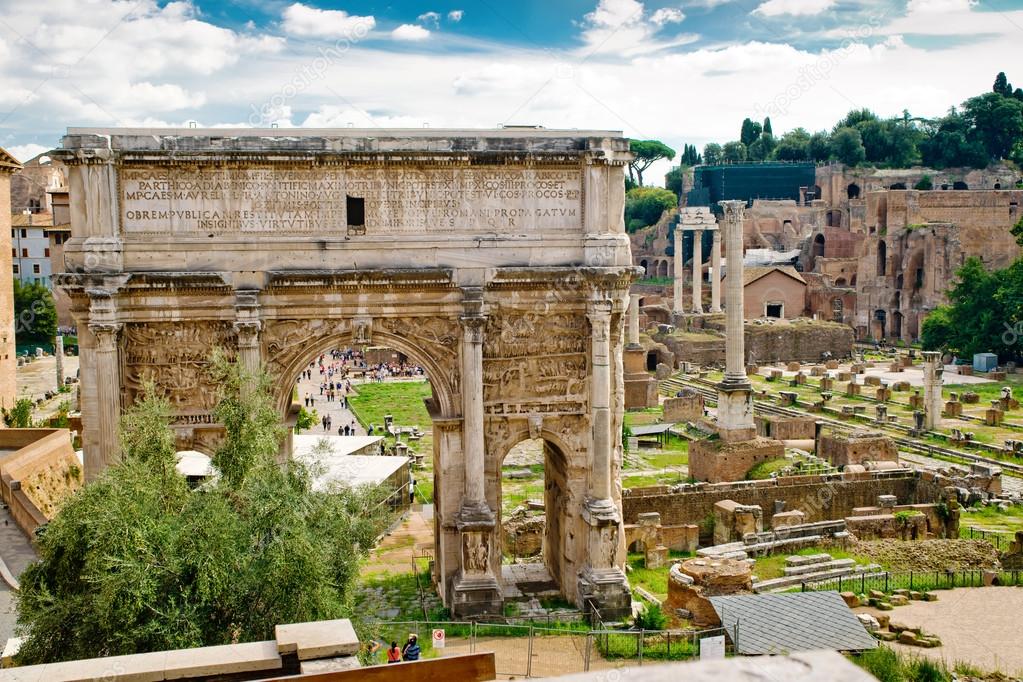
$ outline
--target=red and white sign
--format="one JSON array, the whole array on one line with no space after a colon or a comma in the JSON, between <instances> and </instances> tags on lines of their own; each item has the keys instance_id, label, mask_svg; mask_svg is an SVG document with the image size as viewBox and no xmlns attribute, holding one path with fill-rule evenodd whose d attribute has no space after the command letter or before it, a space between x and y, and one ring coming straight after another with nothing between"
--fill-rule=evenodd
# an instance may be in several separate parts
<instances>
[{"instance_id":1,"label":"red and white sign","mask_svg":"<svg viewBox=\"0 0 1023 682\"><path fill-rule=\"evenodd\" d=\"M441 649L445 648L445 630L441 629L432 629L432 641L434 649Z\"/></svg>"}]
</instances>

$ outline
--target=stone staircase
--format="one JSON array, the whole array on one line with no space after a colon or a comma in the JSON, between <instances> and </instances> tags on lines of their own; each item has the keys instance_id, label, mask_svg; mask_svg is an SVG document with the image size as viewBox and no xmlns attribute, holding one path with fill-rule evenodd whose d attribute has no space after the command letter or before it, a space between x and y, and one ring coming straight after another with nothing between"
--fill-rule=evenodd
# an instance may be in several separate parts
<instances>
[{"instance_id":1,"label":"stone staircase","mask_svg":"<svg viewBox=\"0 0 1023 682\"><path fill-rule=\"evenodd\" d=\"M830 554L822 553L808 556L790 556L786 558L786 565L783 569L783 576L763 581L754 581L753 588L755 592L777 591L800 585L804 581L827 579L880 572L881 568L878 564L861 565L852 559L834 559Z\"/></svg>"}]
</instances>

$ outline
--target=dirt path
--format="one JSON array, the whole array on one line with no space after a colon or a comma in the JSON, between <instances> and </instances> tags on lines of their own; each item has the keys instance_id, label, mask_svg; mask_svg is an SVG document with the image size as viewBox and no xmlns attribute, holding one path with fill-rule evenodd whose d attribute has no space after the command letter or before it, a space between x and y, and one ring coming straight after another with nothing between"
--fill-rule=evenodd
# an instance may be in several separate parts
<instances>
[{"instance_id":1,"label":"dirt path","mask_svg":"<svg viewBox=\"0 0 1023 682\"><path fill-rule=\"evenodd\" d=\"M432 552L434 546L433 531L433 519L422 511L410 511L404 520L371 551L361 571L363 575L382 573L404 573L411 572L413 556L422 555L424 549Z\"/></svg>"},{"instance_id":2,"label":"dirt path","mask_svg":"<svg viewBox=\"0 0 1023 682\"><path fill-rule=\"evenodd\" d=\"M1011 676L1023 676L1023 648L1020 644L1020 615L1023 611L1023 587L988 587L984 588L960 588L948 591L938 591L939 599L933 602L913 601L908 605L885 613L895 622L913 627L920 626L927 632L937 635L943 643L941 647L929 649L893 644L897 650L907 655L920 655L945 661L951 667L958 661L968 662L986 672L998 671ZM877 615L881 612L871 608L856 609Z\"/></svg>"}]
</instances>

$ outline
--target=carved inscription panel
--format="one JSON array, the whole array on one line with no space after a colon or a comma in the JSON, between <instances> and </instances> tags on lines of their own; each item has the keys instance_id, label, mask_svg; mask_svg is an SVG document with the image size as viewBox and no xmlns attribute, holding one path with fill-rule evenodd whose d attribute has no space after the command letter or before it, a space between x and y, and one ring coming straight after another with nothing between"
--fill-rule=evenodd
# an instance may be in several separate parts
<instances>
[{"instance_id":1,"label":"carved inscription panel","mask_svg":"<svg viewBox=\"0 0 1023 682\"><path fill-rule=\"evenodd\" d=\"M577 167L512 168L498 167L254 168L121 168L122 230L126 235L295 234L343 234L394 235L425 233L480 232L525 233L581 229L582 219L582 173Z\"/></svg>"}]
</instances>

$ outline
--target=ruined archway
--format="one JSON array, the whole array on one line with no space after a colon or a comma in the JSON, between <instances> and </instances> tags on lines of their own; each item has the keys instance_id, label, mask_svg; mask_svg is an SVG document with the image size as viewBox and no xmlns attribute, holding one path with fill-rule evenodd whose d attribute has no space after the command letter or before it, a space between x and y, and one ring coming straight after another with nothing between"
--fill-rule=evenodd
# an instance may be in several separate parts
<instances>
[{"instance_id":1,"label":"ruined archway","mask_svg":"<svg viewBox=\"0 0 1023 682\"><path fill-rule=\"evenodd\" d=\"M822 233L819 233L814 237L812 253L814 259L825 256L825 246L826 242L825 237Z\"/></svg>"},{"instance_id":2,"label":"ruined archway","mask_svg":"<svg viewBox=\"0 0 1023 682\"><path fill-rule=\"evenodd\" d=\"M855 199L859 198L860 194L860 188L858 184L854 183L850 183L847 187L847 195L849 199Z\"/></svg>"},{"instance_id":3,"label":"ruined archway","mask_svg":"<svg viewBox=\"0 0 1023 682\"><path fill-rule=\"evenodd\" d=\"M424 367L430 379L435 468L435 567L440 596L456 617L502 612L500 559L496 532L500 457L527 434L544 439L563 462L563 493L556 521L562 546L553 565L560 593L582 607L599 609L605 620L625 617L632 603L623 569L621 497L617 466L621 459L623 325L629 286L636 274L622 220L628 141L616 133L509 129L479 131L245 130L72 130L54 155L66 163L81 200L72 203L72 237L64 247L68 270L57 282L69 294L80 335L84 467L90 480L117 458L120 411L149 379L170 400L178 442L209 449L223 431L213 413L216 391L205 369L214 348L224 348L248 371L267 370L282 417L290 404L294 379L310 359L333 347L377 344L393 348Z\"/></svg>"}]
</instances>

